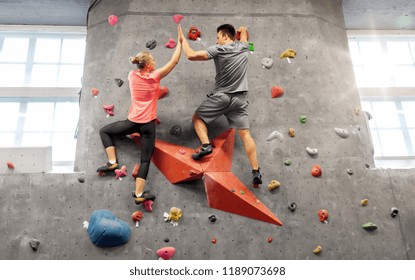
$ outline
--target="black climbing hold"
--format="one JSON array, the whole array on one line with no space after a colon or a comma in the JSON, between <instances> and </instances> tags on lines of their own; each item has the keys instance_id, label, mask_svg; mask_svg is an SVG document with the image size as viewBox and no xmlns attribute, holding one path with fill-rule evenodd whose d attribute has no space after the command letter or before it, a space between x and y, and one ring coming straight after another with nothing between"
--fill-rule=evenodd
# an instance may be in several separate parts
<instances>
[{"instance_id":1,"label":"black climbing hold","mask_svg":"<svg viewBox=\"0 0 415 280\"><path fill-rule=\"evenodd\" d=\"M394 218L398 215L399 211L398 208L394 207L392 207L390 211L390 214L392 218Z\"/></svg>"},{"instance_id":2,"label":"black climbing hold","mask_svg":"<svg viewBox=\"0 0 415 280\"><path fill-rule=\"evenodd\" d=\"M147 40L146 47L151 50L155 48L157 45L157 44L156 40L153 39L148 41Z\"/></svg>"},{"instance_id":3,"label":"black climbing hold","mask_svg":"<svg viewBox=\"0 0 415 280\"><path fill-rule=\"evenodd\" d=\"M29 243L31 247L34 251L37 251L38 247L39 247L40 241L36 239L31 239L29 242Z\"/></svg>"},{"instance_id":4,"label":"black climbing hold","mask_svg":"<svg viewBox=\"0 0 415 280\"><path fill-rule=\"evenodd\" d=\"M209 216L208 218L211 223L215 223L217 219L218 218L214 215Z\"/></svg>"},{"instance_id":5,"label":"black climbing hold","mask_svg":"<svg viewBox=\"0 0 415 280\"><path fill-rule=\"evenodd\" d=\"M123 85L124 81L118 78L116 78L114 79L115 83L119 86L117 87L121 87Z\"/></svg>"},{"instance_id":6,"label":"black climbing hold","mask_svg":"<svg viewBox=\"0 0 415 280\"><path fill-rule=\"evenodd\" d=\"M297 206L295 202L291 202L290 204L289 202L288 209L292 212L294 212L296 210Z\"/></svg>"},{"instance_id":7,"label":"black climbing hold","mask_svg":"<svg viewBox=\"0 0 415 280\"><path fill-rule=\"evenodd\" d=\"M85 181L85 179L81 177L82 178L78 178L78 180L80 183L84 183Z\"/></svg>"},{"instance_id":8,"label":"black climbing hold","mask_svg":"<svg viewBox=\"0 0 415 280\"><path fill-rule=\"evenodd\" d=\"M169 238L165 238L164 241L164 242L168 243L169 242Z\"/></svg>"},{"instance_id":9,"label":"black climbing hold","mask_svg":"<svg viewBox=\"0 0 415 280\"><path fill-rule=\"evenodd\" d=\"M170 135L175 136L180 136L181 134L181 127L179 125L175 125L171 127L170 130Z\"/></svg>"}]
</instances>

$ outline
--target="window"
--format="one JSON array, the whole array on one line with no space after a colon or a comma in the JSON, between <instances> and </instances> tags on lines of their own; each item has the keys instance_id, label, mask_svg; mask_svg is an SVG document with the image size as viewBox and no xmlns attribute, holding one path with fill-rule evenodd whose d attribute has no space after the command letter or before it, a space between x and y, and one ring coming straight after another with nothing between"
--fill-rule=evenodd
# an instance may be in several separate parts
<instances>
[{"instance_id":1,"label":"window","mask_svg":"<svg viewBox=\"0 0 415 280\"><path fill-rule=\"evenodd\" d=\"M41 146L52 146L52 171L61 172L73 171L76 147L76 131L79 114L78 94L81 87L81 80L83 72L86 33L85 28L73 27L8 26L0 26L0 110L7 118L0 122L0 147Z\"/></svg>"},{"instance_id":2,"label":"window","mask_svg":"<svg viewBox=\"0 0 415 280\"><path fill-rule=\"evenodd\" d=\"M374 150L374 159L377 167L398 168L415 168L415 34L401 35L367 35L356 32L349 32L349 46L355 73L356 81L361 99L362 109L370 114L373 118L368 122L371 133Z\"/></svg>"}]
</instances>

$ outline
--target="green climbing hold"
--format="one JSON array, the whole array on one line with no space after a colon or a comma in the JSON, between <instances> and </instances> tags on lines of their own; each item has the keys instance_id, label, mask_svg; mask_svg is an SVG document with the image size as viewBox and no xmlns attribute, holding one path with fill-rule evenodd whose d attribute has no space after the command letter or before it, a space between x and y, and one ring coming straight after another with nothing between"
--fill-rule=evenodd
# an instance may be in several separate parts
<instances>
[{"instance_id":1,"label":"green climbing hold","mask_svg":"<svg viewBox=\"0 0 415 280\"><path fill-rule=\"evenodd\" d=\"M249 50L252 52L254 52L254 43L253 42L249 42Z\"/></svg>"},{"instance_id":2,"label":"green climbing hold","mask_svg":"<svg viewBox=\"0 0 415 280\"><path fill-rule=\"evenodd\" d=\"M242 195L246 194L245 193L245 192L241 190L240 193Z\"/></svg>"},{"instance_id":3,"label":"green climbing hold","mask_svg":"<svg viewBox=\"0 0 415 280\"><path fill-rule=\"evenodd\" d=\"M373 231L377 229L377 225L371 222L369 222L364 224L363 223L362 228L369 231Z\"/></svg>"},{"instance_id":4,"label":"green climbing hold","mask_svg":"<svg viewBox=\"0 0 415 280\"><path fill-rule=\"evenodd\" d=\"M303 123L303 124L307 122L307 116L303 115L302 114L299 118L300 122Z\"/></svg>"},{"instance_id":5,"label":"green climbing hold","mask_svg":"<svg viewBox=\"0 0 415 280\"><path fill-rule=\"evenodd\" d=\"M288 166L291 165L292 161L289 159L288 159L284 161L284 165Z\"/></svg>"}]
</instances>

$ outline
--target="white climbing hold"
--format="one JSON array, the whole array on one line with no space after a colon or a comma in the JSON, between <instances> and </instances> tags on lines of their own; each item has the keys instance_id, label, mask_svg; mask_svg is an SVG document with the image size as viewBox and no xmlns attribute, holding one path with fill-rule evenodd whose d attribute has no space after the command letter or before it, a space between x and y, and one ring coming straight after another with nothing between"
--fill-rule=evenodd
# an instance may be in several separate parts
<instances>
[{"instance_id":1,"label":"white climbing hold","mask_svg":"<svg viewBox=\"0 0 415 280\"><path fill-rule=\"evenodd\" d=\"M283 140L283 136L280 132L276 131L273 131L267 138L266 140L269 141L273 141L271 140L278 139L281 143Z\"/></svg>"},{"instance_id":2,"label":"white climbing hold","mask_svg":"<svg viewBox=\"0 0 415 280\"><path fill-rule=\"evenodd\" d=\"M273 59L269 58L262 58L261 60L261 64L262 64L264 68L269 69L272 67L273 63Z\"/></svg>"},{"instance_id":3,"label":"white climbing hold","mask_svg":"<svg viewBox=\"0 0 415 280\"><path fill-rule=\"evenodd\" d=\"M338 135L343 138L347 138L349 135L349 134L348 130L339 128L334 128L335 131L337 135Z\"/></svg>"},{"instance_id":4,"label":"white climbing hold","mask_svg":"<svg viewBox=\"0 0 415 280\"><path fill-rule=\"evenodd\" d=\"M318 149L314 148L306 147L306 150L309 155L314 156L318 154Z\"/></svg>"},{"instance_id":5,"label":"white climbing hold","mask_svg":"<svg viewBox=\"0 0 415 280\"><path fill-rule=\"evenodd\" d=\"M83 228L88 229L89 225L89 222L85 221L83 223Z\"/></svg>"}]
</instances>

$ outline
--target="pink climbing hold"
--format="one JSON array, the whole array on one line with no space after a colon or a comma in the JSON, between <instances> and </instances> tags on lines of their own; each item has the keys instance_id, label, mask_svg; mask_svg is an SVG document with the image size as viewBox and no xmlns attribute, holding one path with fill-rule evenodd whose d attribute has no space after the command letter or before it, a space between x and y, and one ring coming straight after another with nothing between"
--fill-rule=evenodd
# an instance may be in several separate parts
<instances>
[{"instance_id":1,"label":"pink climbing hold","mask_svg":"<svg viewBox=\"0 0 415 280\"><path fill-rule=\"evenodd\" d=\"M11 162L7 162L7 165L8 169L12 170L13 169L15 168L14 164Z\"/></svg>"},{"instance_id":2,"label":"pink climbing hold","mask_svg":"<svg viewBox=\"0 0 415 280\"><path fill-rule=\"evenodd\" d=\"M276 86L274 86L271 88L271 92L272 98L276 98L281 97L284 93L284 89L280 87Z\"/></svg>"},{"instance_id":3,"label":"pink climbing hold","mask_svg":"<svg viewBox=\"0 0 415 280\"><path fill-rule=\"evenodd\" d=\"M181 23L180 22L184 17L183 15L179 14L175 14L173 17L174 22L177 24Z\"/></svg>"},{"instance_id":4,"label":"pink climbing hold","mask_svg":"<svg viewBox=\"0 0 415 280\"><path fill-rule=\"evenodd\" d=\"M162 259L167 260L171 259L174 255L176 251L177 250L173 247L164 247L158 250L157 251L157 255Z\"/></svg>"},{"instance_id":5,"label":"pink climbing hold","mask_svg":"<svg viewBox=\"0 0 415 280\"><path fill-rule=\"evenodd\" d=\"M108 21L111 26L115 26L113 25L117 24L118 20L118 17L115 15L111 15L108 17Z\"/></svg>"},{"instance_id":6,"label":"pink climbing hold","mask_svg":"<svg viewBox=\"0 0 415 280\"><path fill-rule=\"evenodd\" d=\"M153 207L152 209L153 203L153 201L151 200L147 200L142 203L145 209L149 212L153 212Z\"/></svg>"},{"instance_id":7,"label":"pink climbing hold","mask_svg":"<svg viewBox=\"0 0 415 280\"><path fill-rule=\"evenodd\" d=\"M126 170L126 166L122 166L121 169L117 169L115 170L116 178L117 179L121 179L121 177L125 177L127 175Z\"/></svg>"},{"instance_id":8,"label":"pink climbing hold","mask_svg":"<svg viewBox=\"0 0 415 280\"><path fill-rule=\"evenodd\" d=\"M110 116L114 116L114 111L113 113L114 105L103 105L103 107L106 113Z\"/></svg>"},{"instance_id":9,"label":"pink climbing hold","mask_svg":"<svg viewBox=\"0 0 415 280\"><path fill-rule=\"evenodd\" d=\"M166 47L168 48L172 48L176 47L176 41L172 38L171 37L167 43L166 42Z\"/></svg>"}]
</instances>

